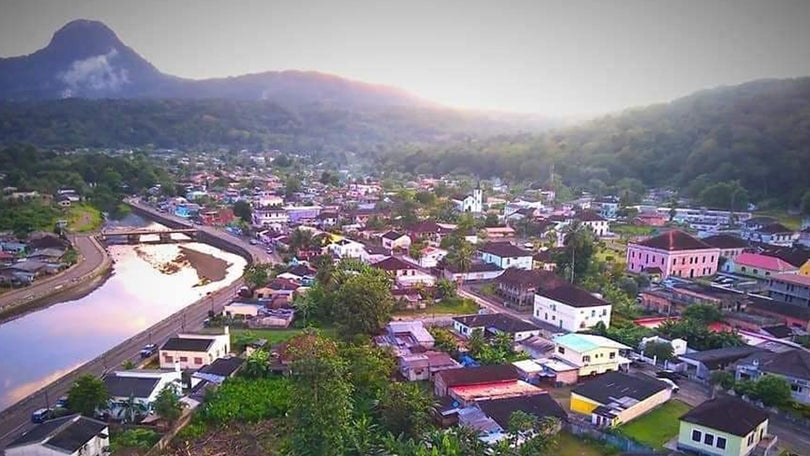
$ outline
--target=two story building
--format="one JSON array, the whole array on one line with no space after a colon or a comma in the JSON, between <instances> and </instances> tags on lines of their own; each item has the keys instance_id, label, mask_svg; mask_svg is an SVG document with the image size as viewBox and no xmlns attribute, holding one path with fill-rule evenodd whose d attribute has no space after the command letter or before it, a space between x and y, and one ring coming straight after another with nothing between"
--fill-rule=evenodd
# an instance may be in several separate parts
<instances>
[{"instance_id":1,"label":"two story building","mask_svg":"<svg viewBox=\"0 0 810 456\"><path fill-rule=\"evenodd\" d=\"M553 288L542 290L538 290L534 296L533 316L536 320L553 325L570 332L584 331L601 322L607 327L610 323L612 305L605 301L578 287L568 284L564 284Z\"/></svg>"},{"instance_id":2,"label":"two story building","mask_svg":"<svg viewBox=\"0 0 810 456\"><path fill-rule=\"evenodd\" d=\"M182 369L198 369L212 362L216 359L227 355L230 351L230 339L229 328L225 326L225 333L220 335L202 334L180 334L167 340L161 347L159 353L159 360L161 369L174 369L177 365Z\"/></svg>"},{"instance_id":3,"label":"two story building","mask_svg":"<svg viewBox=\"0 0 810 456\"><path fill-rule=\"evenodd\" d=\"M508 268L499 276L495 280L497 288L496 293L503 298L507 306L519 309L529 309L534 305L536 292L552 289L567 283L555 273L549 271L529 270L513 268Z\"/></svg>"},{"instance_id":4,"label":"two story building","mask_svg":"<svg viewBox=\"0 0 810 456\"><path fill-rule=\"evenodd\" d=\"M673 230L637 243L629 243L626 256L627 266L627 271L638 274L651 270L659 270L663 278L673 276L689 278L711 276L716 273L721 249L712 246L680 230Z\"/></svg>"},{"instance_id":5,"label":"two story building","mask_svg":"<svg viewBox=\"0 0 810 456\"><path fill-rule=\"evenodd\" d=\"M411 239L407 234L401 233L394 231L389 231L381 235L381 239L382 245L385 249L392 250L399 249L406 250L410 247L411 243Z\"/></svg>"},{"instance_id":6,"label":"two story building","mask_svg":"<svg viewBox=\"0 0 810 456\"><path fill-rule=\"evenodd\" d=\"M810 276L786 273L787 274L779 274L771 276L768 283L768 292L770 297L775 300L807 308L810 307Z\"/></svg>"},{"instance_id":7,"label":"two story building","mask_svg":"<svg viewBox=\"0 0 810 456\"><path fill-rule=\"evenodd\" d=\"M740 238L729 234L716 234L702 239L703 242L713 247L720 249L720 256L727 259L734 259L739 255L743 253L745 249L749 247L748 243Z\"/></svg>"},{"instance_id":8,"label":"two story building","mask_svg":"<svg viewBox=\"0 0 810 456\"><path fill-rule=\"evenodd\" d=\"M738 362L736 369L736 380L756 380L766 375L772 375L784 378L790 386L793 400L803 404L810 404L810 352L803 349L795 349L779 353L767 352L758 352Z\"/></svg>"},{"instance_id":9,"label":"two story building","mask_svg":"<svg viewBox=\"0 0 810 456\"><path fill-rule=\"evenodd\" d=\"M553 341L555 345L554 357L561 359L570 364L578 367L578 376L583 377L600 374L611 371L617 371L629 365L630 361L619 354L623 350L630 350L630 347L602 336L571 333L555 337Z\"/></svg>"}]
</instances>

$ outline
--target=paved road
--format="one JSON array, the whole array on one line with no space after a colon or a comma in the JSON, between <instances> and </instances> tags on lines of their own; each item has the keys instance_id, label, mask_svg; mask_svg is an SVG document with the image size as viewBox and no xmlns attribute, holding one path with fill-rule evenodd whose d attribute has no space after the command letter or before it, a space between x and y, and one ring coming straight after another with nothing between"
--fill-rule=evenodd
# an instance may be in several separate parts
<instances>
[{"instance_id":1,"label":"paved road","mask_svg":"<svg viewBox=\"0 0 810 456\"><path fill-rule=\"evenodd\" d=\"M181 332L201 329L209 311L219 312L229 303L243 284L242 278L213 293L116 346L101 356L89 362L37 392L4 410L0 414L0 448L4 447L23 432L31 429L34 425L30 423L31 412L48 404L53 404L57 398L65 394L78 377L87 373L99 376L116 369L127 360L138 360L140 349L146 344L151 343L162 344L165 340ZM267 253L262 249L232 235L209 227L198 227L213 235L240 246L254 256L253 261L277 262L278 258Z\"/></svg>"},{"instance_id":2,"label":"paved road","mask_svg":"<svg viewBox=\"0 0 810 456\"><path fill-rule=\"evenodd\" d=\"M104 248L90 235L77 235L72 241L79 254L79 262L69 269L57 275L36 280L31 286L11 291L0 295L0 309L7 307L21 304L45 297L57 292L67 284L74 283L92 274L110 260Z\"/></svg>"}]
</instances>

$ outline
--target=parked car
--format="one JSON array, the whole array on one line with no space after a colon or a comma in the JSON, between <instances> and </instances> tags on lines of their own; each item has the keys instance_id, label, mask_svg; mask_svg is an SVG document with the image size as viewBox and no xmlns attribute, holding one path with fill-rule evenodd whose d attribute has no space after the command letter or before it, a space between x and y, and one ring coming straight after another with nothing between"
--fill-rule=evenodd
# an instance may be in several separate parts
<instances>
[{"instance_id":1,"label":"parked car","mask_svg":"<svg viewBox=\"0 0 810 456\"><path fill-rule=\"evenodd\" d=\"M43 423L53 417L53 408L42 408L33 412L30 420L34 423Z\"/></svg>"},{"instance_id":2,"label":"parked car","mask_svg":"<svg viewBox=\"0 0 810 456\"><path fill-rule=\"evenodd\" d=\"M663 382L668 384L673 394L677 394L678 393L680 388L679 387L675 382L667 378L659 378L659 380Z\"/></svg>"},{"instance_id":3,"label":"parked car","mask_svg":"<svg viewBox=\"0 0 810 456\"><path fill-rule=\"evenodd\" d=\"M255 239L250 239L249 243L252 245L257 245L258 243L259 242Z\"/></svg>"},{"instance_id":4,"label":"parked car","mask_svg":"<svg viewBox=\"0 0 810 456\"><path fill-rule=\"evenodd\" d=\"M662 379L666 379L671 381L677 384L681 378L681 376L679 373L669 370L663 370L665 371L660 371L655 374L657 378Z\"/></svg>"},{"instance_id":5,"label":"parked car","mask_svg":"<svg viewBox=\"0 0 810 456\"><path fill-rule=\"evenodd\" d=\"M142 350L140 351L140 355L142 359L148 358L156 354L158 350L158 348L156 344L149 344L145 346L144 346Z\"/></svg>"},{"instance_id":6,"label":"parked car","mask_svg":"<svg viewBox=\"0 0 810 456\"><path fill-rule=\"evenodd\" d=\"M58 408L67 409L68 407L68 398L67 396L63 396L58 399L57 400L54 405L54 408Z\"/></svg>"}]
</instances>

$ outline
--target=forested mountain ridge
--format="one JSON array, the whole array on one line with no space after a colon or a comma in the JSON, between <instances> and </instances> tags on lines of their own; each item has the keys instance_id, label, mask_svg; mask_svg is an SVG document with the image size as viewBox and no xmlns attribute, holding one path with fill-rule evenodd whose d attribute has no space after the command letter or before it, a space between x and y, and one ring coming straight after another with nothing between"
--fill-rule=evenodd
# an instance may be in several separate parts
<instances>
[{"instance_id":1,"label":"forested mountain ridge","mask_svg":"<svg viewBox=\"0 0 810 456\"><path fill-rule=\"evenodd\" d=\"M425 107L436 105L398 88L355 81L328 74L310 71L270 71L233 77L196 80L186 79L162 73L134 50L123 43L114 32L101 22L88 20L77 20L69 23L56 32L47 46L29 55L6 58L0 58L0 100L24 101L70 98L218 98L241 100L268 100L287 107L318 105L349 107L390 106Z\"/></svg>"},{"instance_id":2,"label":"forested mountain ridge","mask_svg":"<svg viewBox=\"0 0 810 456\"><path fill-rule=\"evenodd\" d=\"M427 149L412 147L405 153L376 157L379 166L413 172L438 173L460 172L541 181L546 181L552 164L565 183L598 193L615 184L631 180L649 187L671 186L682 190L686 195L698 197L707 187L739 181L746 194L739 194L736 205L748 200L760 202L775 199L784 204L795 205L810 184L810 79L760 80L736 86L705 90L671 102L610 115L573 127L537 135L512 135ZM713 206L728 202L722 197Z\"/></svg>"}]
</instances>

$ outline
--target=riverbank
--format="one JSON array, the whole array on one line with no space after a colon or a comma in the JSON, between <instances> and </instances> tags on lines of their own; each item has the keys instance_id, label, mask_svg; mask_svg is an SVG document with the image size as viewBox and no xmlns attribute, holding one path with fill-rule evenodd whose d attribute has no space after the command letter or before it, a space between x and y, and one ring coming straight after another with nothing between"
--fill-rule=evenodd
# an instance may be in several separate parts
<instances>
[{"instance_id":1,"label":"riverbank","mask_svg":"<svg viewBox=\"0 0 810 456\"><path fill-rule=\"evenodd\" d=\"M227 268L232 265L225 260L216 257L210 254L198 251L181 245L179 248L181 253L196 272L198 277L202 283L217 282L225 279L227 274Z\"/></svg>"},{"instance_id":2,"label":"riverbank","mask_svg":"<svg viewBox=\"0 0 810 456\"><path fill-rule=\"evenodd\" d=\"M112 270L112 261L107 252L93 236L79 236L74 239L74 246L80 253L79 260L76 264L55 276L46 278L28 287L15 290L0 296L0 323L8 321L33 311L65 300L76 299L71 296L82 296L92 291L102 284L110 274Z\"/></svg>"}]
</instances>

